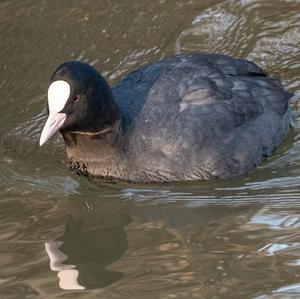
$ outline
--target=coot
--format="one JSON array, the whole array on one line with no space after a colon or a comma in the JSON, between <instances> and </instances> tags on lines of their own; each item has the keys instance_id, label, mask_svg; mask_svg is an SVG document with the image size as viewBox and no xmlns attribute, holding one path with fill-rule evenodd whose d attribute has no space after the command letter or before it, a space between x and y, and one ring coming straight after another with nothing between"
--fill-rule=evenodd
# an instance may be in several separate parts
<instances>
[{"instance_id":1,"label":"coot","mask_svg":"<svg viewBox=\"0 0 300 299\"><path fill-rule=\"evenodd\" d=\"M274 151L286 136L289 128L291 115L288 103L291 94L283 89L279 81L267 75L261 68L249 61L216 54L181 54L143 67L128 75L115 86L111 88L100 74L90 65L77 61L63 63L55 71L51 79L48 91L48 107L49 115L40 138L40 145L44 144L58 129L64 137L69 166L87 175L138 182L163 182L200 180L243 175L252 170Z\"/></svg>"}]
</instances>

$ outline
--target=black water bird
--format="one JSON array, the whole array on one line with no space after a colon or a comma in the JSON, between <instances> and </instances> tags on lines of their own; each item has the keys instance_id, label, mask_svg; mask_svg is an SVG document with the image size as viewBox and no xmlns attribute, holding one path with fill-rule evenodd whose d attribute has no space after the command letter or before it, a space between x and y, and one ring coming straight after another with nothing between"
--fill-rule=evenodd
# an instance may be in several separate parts
<instances>
[{"instance_id":1,"label":"black water bird","mask_svg":"<svg viewBox=\"0 0 300 299\"><path fill-rule=\"evenodd\" d=\"M274 151L286 136L289 128L291 115L288 103L291 94L284 90L279 81L267 75L261 68L249 61L216 54L181 54L143 67L129 74L115 86L111 88L100 74L90 65L78 61L62 63L52 75L48 93L48 107L49 115L40 138L40 145L44 144L59 129L64 138L69 165L82 173L94 176L138 182L162 182L199 180L243 175L252 170Z\"/></svg>"}]
</instances>

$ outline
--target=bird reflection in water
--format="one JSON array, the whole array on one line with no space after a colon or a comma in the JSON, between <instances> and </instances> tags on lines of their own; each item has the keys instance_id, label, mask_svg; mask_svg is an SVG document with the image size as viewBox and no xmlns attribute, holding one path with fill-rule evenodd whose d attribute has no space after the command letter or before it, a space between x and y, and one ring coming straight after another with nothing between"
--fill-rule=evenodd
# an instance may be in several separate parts
<instances>
[{"instance_id":1,"label":"bird reflection in water","mask_svg":"<svg viewBox=\"0 0 300 299\"><path fill-rule=\"evenodd\" d=\"M92 289L107 286L117 281L123 277L123 273L116 271L106 269L106 267L121 258L128 247L126 234L124 230L125 226L130 222L128 217L121 208L120 203L111 199L108 201L94 201L92 204L78 200L70 200L70 220L65 229L64 235L53 241L45 242L45 248L50 261L50 270L58 272L59 284L60 288L66 290L77 290Z\"/></svg>"}]
</instances>

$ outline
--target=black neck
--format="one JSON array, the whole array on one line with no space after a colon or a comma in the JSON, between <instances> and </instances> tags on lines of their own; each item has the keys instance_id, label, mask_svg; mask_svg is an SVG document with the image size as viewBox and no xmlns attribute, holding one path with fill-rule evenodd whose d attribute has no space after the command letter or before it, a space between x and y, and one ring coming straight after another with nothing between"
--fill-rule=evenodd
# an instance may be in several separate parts
<instances>
[{"instance_id":1,"label":"black neck","mask_svg":"<svg viewBox=\"0 0 300 299\"><path fill-rule=\"evenodd\" d=\"M123 150L121 146L122 132L121 124L117 120L113 125L103 128L99 131L63 131L61 132L64 138L66 146L66 151L70 166L78 169L83 172L100 176L107 176L108 170L114 170L122 159L122 154Z\"/></svg>"}]
</instances>

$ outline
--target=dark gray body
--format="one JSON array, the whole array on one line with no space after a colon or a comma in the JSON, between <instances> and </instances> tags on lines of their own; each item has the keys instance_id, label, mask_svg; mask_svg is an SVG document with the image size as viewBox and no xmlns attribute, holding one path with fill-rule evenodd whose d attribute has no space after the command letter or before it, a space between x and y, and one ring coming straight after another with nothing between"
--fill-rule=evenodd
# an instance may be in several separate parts
<instances>
[{"instance_id":1,"label":"dark gray body","mask_svg":"<svg viewBox=\"0 0 300 299\"><path fill-rule=\"evenodd\" d=\"M180 181L223 178L245 174L261 163L265 157L270 155L286 136L290 125L290 110L288 106L289 93L284 90L279 81L268 76L258 67L249 61L236 59L221 55L196 54L192 55L179 55L145 67L128 75L113 88L113 94L122 116L121 123L117 134L109 134L100 140L96 139L92 141L82 135L82 145L89 143L83 150L91 153L84 156L67 141L72 139L65 136L68 156L74 167L74 157L79 157L76 165L88 174L105 177L111 177L125 180L146 182L155 181Z\"/></svg>"}]
</instances>

